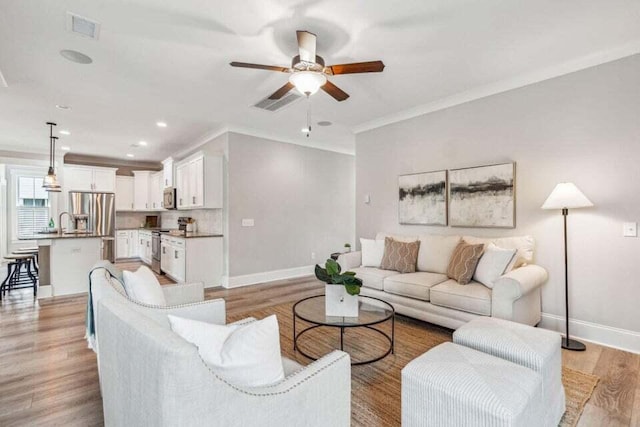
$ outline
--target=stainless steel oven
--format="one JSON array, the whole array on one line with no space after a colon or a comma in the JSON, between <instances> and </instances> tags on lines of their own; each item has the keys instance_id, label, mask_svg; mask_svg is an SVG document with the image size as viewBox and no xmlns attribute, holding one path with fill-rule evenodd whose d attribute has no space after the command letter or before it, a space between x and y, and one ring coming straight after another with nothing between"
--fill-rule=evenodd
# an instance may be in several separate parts
<instances>
[{"instance_id":1,"label":"stainless steel oven","mask_svg":"<svg viewBox=\"0 0 640 427\"><path fill-rule=\"evenodd\" d=\"M165 209L177 209L176 196L176 188L174 187L168 187L164 189L163 194L163 203L162 207Z\"/></svg>"}]
</instances>

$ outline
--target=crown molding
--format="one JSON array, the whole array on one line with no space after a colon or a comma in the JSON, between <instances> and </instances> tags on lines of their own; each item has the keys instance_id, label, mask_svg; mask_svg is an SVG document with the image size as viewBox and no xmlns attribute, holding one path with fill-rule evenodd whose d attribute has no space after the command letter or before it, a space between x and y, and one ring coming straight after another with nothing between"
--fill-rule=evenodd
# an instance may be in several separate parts
<instances>
[{"instance_id":1,"label":"crown molding","mask_svg":"<svg viewBox=\"0 0 640 427\"><path fill-rule=\"evenodd\" d=\"M504 80L439 99L429 103L418 106L362 123L352 128L353 133L357 134L416 117L476 100L568 74L614 61L640 53L640 40L636 40L612 49L597 52L557 65L541 69L512 78Z\"/></svg>"}]
</instances>

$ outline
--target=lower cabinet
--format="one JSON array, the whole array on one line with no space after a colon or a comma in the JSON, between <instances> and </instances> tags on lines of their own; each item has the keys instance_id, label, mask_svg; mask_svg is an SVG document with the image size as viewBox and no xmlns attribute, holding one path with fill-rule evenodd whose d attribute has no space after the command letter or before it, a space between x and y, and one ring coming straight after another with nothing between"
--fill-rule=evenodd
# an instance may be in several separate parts
<instances>
[{"instance_id":1,"label":"lower cabinet","mask_svg":"<svg viewBox=\"0 0 640 427\"><path fill-rule=\"evenodd\" d=\"M145 263L150 265L152 261L152 235L151 231L139 230L137 239L138 245L138 252L137 256Z\"/></svg>"},{"instance_id":2,"label":"lower cabinet","mask_svg":"<svg viewBox=\"0 0 640 427\"><path fill-rule=\"evenodd\" d=\"M116 258L119 259L133 258L138 257L138 230L120 230L116 232Z\"/></svg>"},{"instance_id":3,"label":"lower cabinet","mask_svg":"<svg viewBox=\"0 0 640 427\"><path fill-rule=\"evenodd\" d=\"M206 287L219 286L221 283L223 254L222 249L222 237L185 238L167 235L161 235L161 268L164 273L179 283L203 282Z\"/></svg>"}]
</instances>

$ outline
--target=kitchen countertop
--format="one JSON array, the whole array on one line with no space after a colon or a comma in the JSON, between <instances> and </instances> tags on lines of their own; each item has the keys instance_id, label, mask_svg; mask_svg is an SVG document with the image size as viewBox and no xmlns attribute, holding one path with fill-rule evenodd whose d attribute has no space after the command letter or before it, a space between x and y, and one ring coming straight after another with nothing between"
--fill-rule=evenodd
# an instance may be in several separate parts
<instances>
[{"instance_id":1,"label":"kitchen countertop","mask_svg":"<svg viewBox=\"0 0 640 427\"><path fill-rule=\"evenodd\" d=\"M28 236L20 237L19 236L18 240L40 240L63 239L90 238L114 237L112 236L105 236L97 234L91 233L71 233L67 234L49 233L39 233Z\"/></svg>"},{"instance_id":2,"label":"kitchen countertop","mask_svg":"<svg viewBox=\"0 0 640 427\"><path fill-rule=\"evenodd\" d=\"M173 237L182 238L196 238L217 237L223 237L223 235L221 234L216 233L198 232L187 232L186 234L182 235L176 235L168 233L164 233L165 235Z\"/></svg>"}]
</instances>

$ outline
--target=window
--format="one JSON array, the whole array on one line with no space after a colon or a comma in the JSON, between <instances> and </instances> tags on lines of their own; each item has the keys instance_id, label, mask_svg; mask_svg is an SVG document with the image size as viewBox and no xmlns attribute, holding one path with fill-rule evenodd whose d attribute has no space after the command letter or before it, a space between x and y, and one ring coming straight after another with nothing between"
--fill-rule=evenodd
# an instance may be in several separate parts
<instances>
[{"instance_id":1,"label":"window","mask_svg":"<svg viewBox=\"0 0 640 427\"><path fill-rule=\"evenodd\" d=\"M49 219L49 202L48 193L42 188L43 178L41 177L18 175L16 181L16 226L15 231L18 238L31 235L48 227Z\"/></svg>"}]
</instances>

